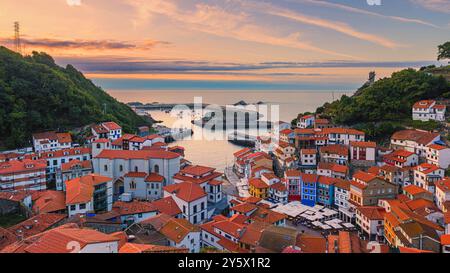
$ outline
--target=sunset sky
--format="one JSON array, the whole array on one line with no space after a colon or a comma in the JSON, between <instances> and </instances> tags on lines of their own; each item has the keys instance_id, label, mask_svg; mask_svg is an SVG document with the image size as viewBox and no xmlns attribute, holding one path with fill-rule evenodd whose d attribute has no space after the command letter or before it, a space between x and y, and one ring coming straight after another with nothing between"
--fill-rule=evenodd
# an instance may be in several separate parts
<instances>
[{"instance_id":1,"label":"sunset sky","mask_svg":"<svg viewBox=\"0 0 450 273\"><path fill-rule=\"evenodd\" d=\"M34 50L45 51L54 56L60 64L71 63L93 78L185 81L190 80L272 82L276 83L309 82L352 83L364 81L370 69L375 69L381 77L388 75L394 70L405 67L417 67L435 62L438 45L450 40L450 0L381 0L382 6L369 6L366 0L264 0L85 0L1 0L0 5L0 44L12 48L13 22L20 21L24 53L29 53Z\"/></svg>"}]
</instances>

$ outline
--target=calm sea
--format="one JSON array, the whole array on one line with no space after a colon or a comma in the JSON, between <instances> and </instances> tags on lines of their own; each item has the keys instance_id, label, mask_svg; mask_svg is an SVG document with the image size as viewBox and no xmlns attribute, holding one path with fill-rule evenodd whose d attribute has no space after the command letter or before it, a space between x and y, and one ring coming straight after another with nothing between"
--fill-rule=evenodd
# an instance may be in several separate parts
<instances>
[{"instance_id":1,"label":"calm sea","mask_svg":"<svg viewBox=\"0 0 450 273\"><path fill-rule=\"evenodd\" d=\"M254 103L263 102L269 106L274 105L278 105L280 110L279 112L280 120L289 122L302 112L313 111L319 106L339 98L344 94L351 95L351 92L342 92L325 90L303 91L277 91L265 90L261 91L229 90L204 90L200 91L184 90L115 90L111 89L107 92L120 101L125 102L135 102L150 103L154 102L165 103L194 103L194 97L201 97L204 103L223 105L230 105L242 100L248 103ZM214 132L193 125L194 136L203 135L202 139L186 139L176 142L170 145L180 145L186 147L186 159L190 160L193 164L205 165L214 167L221 171L233 161L233 153L242 148L233 144L225 140L210 140L217 136L218 131ZM154 119L163 121L163 124L170 127L178 118L162 111L151 111L150 113Z\"/></svg>"}]
</instances>

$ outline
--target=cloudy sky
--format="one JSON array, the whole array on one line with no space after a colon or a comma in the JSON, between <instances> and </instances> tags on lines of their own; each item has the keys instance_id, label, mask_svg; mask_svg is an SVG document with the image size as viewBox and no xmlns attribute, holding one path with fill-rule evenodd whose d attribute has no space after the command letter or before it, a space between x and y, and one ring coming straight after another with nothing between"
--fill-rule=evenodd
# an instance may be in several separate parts
<instances>
[{"instance_id":1,"label":"cloudy sky","mask_svg":"<svg viewBox=\"0 0 450 273\"><path fill-rule=\"evenodd\" d=\"M289 82L301 81L359 82L365 79L369 70L375 69L382 77L401 67L415 67L434 62L436 58L437 45L450 39L450 0L381 0L381 6L367 4L373 0L139 0L3 0L0 3L0 43L11 47L14 21L20 21L22 38L25 54L34 50L45 51L54 55L60 64L72 63L94 78L115 78L159 80L197 80L220 81L235 80Z\"/></svg>"}]
</instances>

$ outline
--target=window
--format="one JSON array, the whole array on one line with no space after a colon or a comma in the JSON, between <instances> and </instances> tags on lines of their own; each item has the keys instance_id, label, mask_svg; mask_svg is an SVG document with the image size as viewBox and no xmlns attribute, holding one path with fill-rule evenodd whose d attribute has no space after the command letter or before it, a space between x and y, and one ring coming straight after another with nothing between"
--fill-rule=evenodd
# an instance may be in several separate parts
<instances>
[{"instance_id":1,"label":"window","mask_svg":"<svg viewBox=\"0 0 450 273\"><path fill-rule=\"evenodd\" d=\"M71 205L70 208L70 210L75 210L76 209L76 205Z\"/></svg>"},{"instance_id":2,"label":"window","mask_svg":"<svg viewBox=\"0 0 450 273\"><path fill-rule=\"evenodd\" d=\"M106 165L104 165L104 171L107 172L108 170L108 166Z\"/></svg>"},{"instance_id":3,"label":"window","mask_svg":"<svg viewBox=\"0 0 450 273\"><path fill-rule=\"evenodd\" d=\"M123 165L120 165L119 167L119 171L122 172L123 172Z\"/></svg>"},{"instance_id":4,"label":"window","mask_svg":"<svg viewBox=\"0 0 450 273\"><path fill-rule=\"evenodd\" d=\"M159 165L156 164L154 167L154 172L159 174L160 168L159 170Z\"/></svg>"},{"instance_id":5,"label":"window","mask_svg":"<svg viewBox=\"0 0 450 273\"><path fill-rule=\"evenodd\" d=\"M79 207L79 209L86 209L86 204L80 204Z\"/></svg>"},{"instance_id":6,"label":"window","mask_svg":"<svg viewBox=\"0 0 450 273\"><path fill-rule=\"evenodd\" d=\"M138 216L138 218L142 218L142 213L139 213Z\"/></svg>"},{"instance_id":7,"label":"window","mask_svg":"<svg viewBox=\"0 0 450 273\"><path fill-rule=\"evenodd\" d=\"M138 167L136 165L134 169L136 173L137 171L138 173Z\"/></svg>"}]
</instances>

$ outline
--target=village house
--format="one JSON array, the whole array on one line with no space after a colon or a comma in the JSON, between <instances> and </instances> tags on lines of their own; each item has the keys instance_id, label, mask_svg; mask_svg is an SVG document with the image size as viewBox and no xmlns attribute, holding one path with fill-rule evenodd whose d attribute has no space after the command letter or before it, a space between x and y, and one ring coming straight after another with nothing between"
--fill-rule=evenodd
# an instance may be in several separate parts
<instances>
[{"instance_id":1,"label":"village house","mask_svg":"<svg viewBox=\"0 0 450 273\"><path fill-rule=\"evenodd\" d=\"M90 174L85 176L66 181L66 204L69 217L79 213L94 212L107 212L112 210L113 200L113 186L111 178L95 174Z\"/></svg>"},{"instance_id":2,"label":"village house","mask_svg":"<svg viewBox=\"0 0 450 273\"><path fill-rule=\"evenodd\" d=\"M47 186L46 185L46 171L47 165L45 160L35 160L25 159L20 161L14 160L6 162L0 163L0 191L30 190L45 190Z\"/></svg>"},{"instance_id":3,"label":"village house","mask_svg":"<svg viewBox=\"0 0 450 273\"><path fill-rule=\"evenodd\" d=\"M291 144L294 144L295 142L295 134L293 130L289 128L287 129L283 129L285 130L280 131L279 136L279 141L284 142Z\"/></svg>"},{"instance_id":4,"label":"village house","mask_svg":"<svg viewBox=\"0 0 450 273\"><path fill-rule=\"evenodd\" d=\"M34 192L27 190L21 190L19 191L0 191L0 216L6 215L17 214L28 214L28 210L32 208L32 195Z\"/></svg>"},{"instance_id":5,"label":"village house","mask_svg":"<svg viewBox=\"0 0 450 273\"><path fill-rule=\"evenodd\" d=\"M297 124L297 128L299 128L303 129L313 127L315 122L315 116L313 115L307 115L300 117Z\"/></svg>"},{"instance_id":6,"label":"village house","mask_svg":"<svg viewBox=\"0 0 450 273\"><path fill-rule=\"evenodd\" d=\"M185 219L171 217L165 214L159 214L140 223L144 228L145 232L151 234L156 232L164 237L165 241L157 244L184 249L188 249L190 253L199 253L201 246L201 230L199 227ZM150 237L156 237L155 235Z\"/></svg>"},{"instance_id":7,"label":"village house","mask_svg":"<svg viewBox=\"0 0 450 273\"><path fill-rule=\"evenodd\" d=\"M445 121L446 106L437 104L435 100L423 100L415 103L412 107L412 119L414 120L427 121L431 120L440 121Z\"/></svg>"},{"instance_id":8,"label":"village house","mask_svg":"<svg viewBox=\"0 0 450 273\"><path fill-rule=\"evenodd\" d=\"M414 169L414 184L434 194L435 192L435 183L439 180L444 178L445 174L444 170L435 165L427 163L423 163L419 165Z\"/></svg>"},{"instance_id":9,"label":"village house","mask_svg":"<svg viewBox=\"0 0 450 273\"><path fill-rule=\"evenodd\" d=\"M164 177L156 173L152 173L148 174L144 172L131 172L124 175L124 192L132 194L132 198L143 200L155 200L159 199L163 197L163 187L165 179Z\"/></svg>"},{"instance_id":10,"label":"village house","mask_svg":"<svg viewBox=\"0 0 450 273\"><path fill-rule=\"evenodd\" d=\"M436 205L444 212L448 212L450 209L450 178L446 177L444 179L440 180L435 183L436 187L435 198L436 196Z\"/></svg>"},{"instance_id":11,"label":"village house","mask_svg":"<svg viewBox=\"0 0 450 273\"><path fill-rule=\"evenodd\" d=\"M450 164L450 148L448 147L436 144L431 144L427 146L426 155L426 159L428 163L436 165L444 169L448 168Z\"/></svg>"},{"instance_id":12,"label":"village house","mask_svg":"<svg viewBox=\"0 0 450 273\"><path fill-rule=\"evenodd\" d=\"M0 252L7 253L118 253L120 238L91 229L81 229L75 224L67 224L38 234L21 241L19 241L5 248Z\"/></svg>"},{"instance_id":13,"label":"village house","mask_svg":"<svg viewBox=\"0 0 450 273\"><path fill-rule=\"evenodd\" d=\"M337 208L338 208L339 214L339 219L340 219L347 222L352 222L352 220L355 216L355 214L354 209L350 206L349 202L350 194L350 182L351 181L339 179L335 184L335 191L334 189L335 194L334 203Z\"/></svg>"},{"instance_id":14,"label":"village house","mask_svg":"<svg viewBox=\"0 0 450 273\"><path fill-rule=\"evenodd\" d=\"M351 182L350 191L350 202L357 206L373 206L377 205L380 199L395 199L397 195L398 191L398 186L394 184L384 180L372 174L360 171L355 173Z\"/></svg>"},{"instance_id":15,"label":"village house","mask_svg":"<svg viewBox=\"0 0 450 273\"><path fill-rule=\"evenodd\" d=\"M58 133L54 131L38 133L32 135L33 144L34 150L37 153L45 152L50 151L58 151L56 150L71 148L72 144L72 136L68 133Z\"/></svg>"},{"instance_id":16,"label":"village house","mask_svg":"<svg viewBox=\"0 0 450 273\"><path fill-rule=\"evenodd\" d=\"M348 164L349 156L349 152L348 147L340 144L335 144L337 145L331 145L325 146L320 148L320 159L322 162L331 163L335 163L341 165L346 165Z\"/></svg>"},{"instance_id":17,"label":"village house","mask_svg":"<svg viewBox=\"0 0 450 273\"><path fill-rule=\"evenodd\" d=\"M62 224L67 215L63 214L49 213L41 213L30 218L13 226L8 228L8 231L12 233L17 237L19 242L30 237L37 235L45 231L49 230L58 226Z\"/></svg>"},{"instance_id":18,"label":"village house","mask_svg":"<svg viewBox=\"0 0 450 273\"><path fill-rule=\"evenodd\" d=\"M396 150L389 154L384 155L383 158L383 162L386 164L400 168L404 168L408 167L417 166L419 163L419 159L418 155L413 152L405 150L399 149L400 150Z\"/></svg>"},{"instance_id":19,"label":"village house","mask_svg":"<svg viewBox=\"0 0 450 273\"><path fill-rule=\"evenodd\" d=\"M114 203L112 207L112 211L115 216L119 218L123 228L126 228L132 225L132 224L141 222L146 220L158 214L158 210L152 203L145 201L132 200L128 201L118 201Z\"/></svg>"},{"instance_id":20,"label":"village house","mask_svg":"<svg viewBox=\"0 0 450 273\"><path fill-rule=\"evenodd\" d=\"M168 197L171 196L181 210L183 217L193 224L197 224L202 223L208 218L207 201L207 195L203 189L197 184L188 182L181 182L164 187L164 197Z\"/></svg>"},{"instance_id":21,"label":"village house","mask_svg":"<svg viewBox=\"0 0 450 273\"><path fill-rule=\"evenodd\" d=\"M368 169L368 173L370 173L376 175L389 182L397 185L401 187L404 187L409 185L410 179L409 170L405 168L402 168L386 164L380 167L374 166Z\"/></svg>"},{"instance_id":22,"label":"village house","mask_svg":"<svg viewBox=\"0 0 450 273\"><path fill-rule=\"evenodd\" d=\"M269 195L269 189L270 185L263 181L262 179L258 178L250 178L248 182L249 188L249 192L251 196L263 199L267 199Z\"/></svg>"},{"instance_id":23,"label":"village house","mask_svg":"<svg viewBox=\"0 0 450 273\"><path fill-rule=\"evenodd\" d=\"M317 200L317 187L319 176L318 176L314 174L302 174L301 179L301 203L308 206L312 207L316 204Z\"/></svg>"},{"instance_id":24,"label":"village house","mask_svg":"<svg viewBox=\"0 0 450 273\"><path fill-rule=\"evenodd\" d=\"M424 199L429 201L433 201L434 199L434 195L428 191L423 188L416 185L409 185L403 188L403 194L409 198L411 200L417 200Z\"/></svg>"},{"instance_id":25,"label":"village house","mask_svg":"<svg viewBox=\"0 0 450 273\"><path fill-rule=\"evenodd\" d=\"M328 119L318 118L316 118L314 124L314 128L317 129L331 128L334 127Z\"/></svg>"},{"instance_id":26,"label":"village house","mask_svg":"<svg viewBox=\"0 0 450 273\"><path fill-rule=\"evenodd\" d=\"M43 191L34 192L32 196L32 200L33 204L32 208L33 212L37 214L46 213L53 213L66 214L67 210L65 199L66 194L62 191L47 190Z\"/></svg>"},{"instance_id":27,"label":"village house","mask_svg":"<svg viewBox=\"0 0 450 273\"><path fill-rule=\"evenodd\" d=\"M163 213L175 218L182 218L182 212L175 201L172 197L173 196L168 196L151 202L153 206L157 209L159 213Z\"/></svg>"},{"instance_id":28,"label":"village house","mask_svg":"<svg viewBox=\"0 0 450 273\"><path fill-rule=\"evenodd\" d=\"M317 150L315 149L301 149L300 152L300 158L299 162L302 168L315 168L317 165Z\"/></svg>"},{"instance_id":29,"label":"village house","mask_svg":"<svg viewBox=\"0 0 450 273\"><path fill-rule=\"evenodd\" d=\"M301 198L301 177L302 173L300 171L296 170L286 170L285 173L285 181L288 192L288 200L291 201L299 201Z\"/></svg>"},{"instance_id":30,"label":"village house","mask_svg":"<svg viewBox=\"0 0 450 273\"><path fill-rule=\"evenodd\" d=\"M92 161L88 160L81 161L77 159L75 159L61 165L61 169L56 173L56 189L60 191L65 191L65 182L72 179L79 177L85 176L93 172L92 165Z\"/></svg>"},{"instance_id":31,"label":"village house","mask_svg":"<svg viewBox=\"0 0 450 273\"><path fill-rule=\"evenodd\" d=\"M215 168L208 167L204 166L196 165L194 166L189 166L183 169L181 169L179 173L175 174L174 179L175 183L185 182L194 183L198 185L207 193L208 197L208 202L213 203L217 203L221 202L224 197L222 189L222 179L223 173L217 172Z\"/></svg>"},{"instance_id":32,"label":"village house","mask_svg":"<svg viewBox=\"0 0 450 273\"><path fill-rule=\"evenodd\" d=\"M238 244L241 237L247 225L248 218L242 215L236 215L229 218L219 215L220 216L215 216L213 220L201 225L200 227L202 231L201 236L201 247L211 247L221 251L236 253L242 253L246 251L240 248Z\"/></svg>"},{"instance_id":33,"label":"village house","mask_svg":"<svg viewBox=\"0 0 450 273\"><path fill-rule=\"evenodd\" d=\"M327 207L331 207L334 205L335 191L335 185L339 179L329 177L325 176L318 176L317 191L317 202Z\"/></svg>"},{"instance_id":34,"label":"village house","mask_svg":"<svg viewBox=\"0 0 450 273\"><path fill-rule=\"evenodd\" d=\"M383 242L384 238L384 216L386 212L384 208L376 206L360 206L356 208L356 224L367 238L371 241Z\"/></svg>"},{"instance_id":35,"label":"village house","mask_svg":"<svg viewBox=\"0 0 450 273\"><path fill-rule=\"evenodd\" d=\"M317 167L317 175L322 176L344 179L348 176L349 172L349 170L348 166L338 164L334 163L319 162L318 166Z\"/></svg>"},{"instance_id":36,"label":"village house","mask_svg":"<svg viewBox=\"0 0 450 273\"><path fill-rule=\"evenodd\" d=\"M402 130L397 132L392 135L391 140L391 147L395 149L403 149L416 154L421 157L425 157L427 150L427 146L436 142L440 140L440 133L434 133L426 131L413 129L409 129L407 130Z\"/></svg>"},{"instance_id":37,"label":"village house","mask_svg":"<svg viewBox=\"0 0 450 273\"><path fill-rule=\"evenodd\" d=\"M358 166L371 166L375 165L376 161L376 150L377 144L374 142L364 142L361 141L357 142L350 142L350 160L353 165Z\"/></svg>"},{"instance_id":38,"label":"village house","mask_svg":"<svg viewBox=\"0 0 450 273\"><path fill-rule=\"evenodd\" d=\"M120 138L122 135L122 128L117 123L113 122L106 122L99 124L92 127L91 131L94 137L94 139L105 138L110 140L113 141Z\"/></svg>"},{"instance_id":39,"label":"village house","mask_svg":"<svg viewBox=\"0 0 450 273\"><path fill-rule=\"evenodd\" d=\"M297 149L310 149L332 144L340 144L348 146L352 142L365 141L365 133L361 131L355 129L347 128L335 128L313 129L302 129L298 128L294 130L295 134L295 144Z\"/></svg>"}]
</instances>

